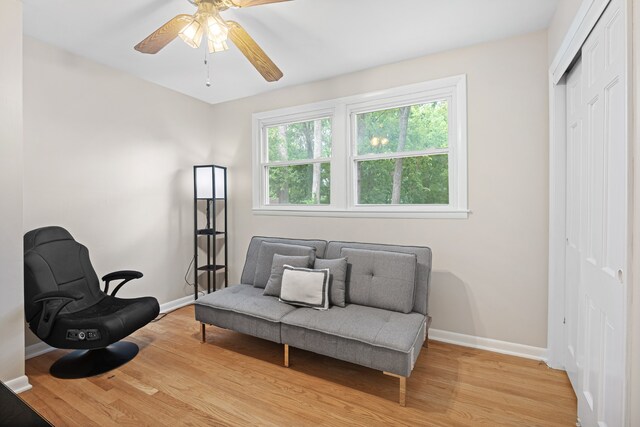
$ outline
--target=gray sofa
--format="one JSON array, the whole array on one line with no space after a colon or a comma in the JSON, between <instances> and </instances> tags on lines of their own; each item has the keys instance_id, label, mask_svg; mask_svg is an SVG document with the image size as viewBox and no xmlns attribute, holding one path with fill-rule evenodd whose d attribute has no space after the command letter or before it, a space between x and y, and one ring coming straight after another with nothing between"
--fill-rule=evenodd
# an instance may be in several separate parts
<instances>
[{"instance_id":1,"label":"gray sofa","mask_svg":"<svg viewBox=\"0 0 640 427\"><path fill-rule=\"evenodd\" d=\"M248 250L240 284L228 287L199 298L195 303L195 318L201 323L202 341L205 342L205 325L209 324L284 344L284 365L289 365L289 346L310 351L372 368L400 379L400 404L404 406L406 393L406 378L410 376L423 345L426 345L431 318L428 314L428 304L431 263L431 250L427 247L404 246L350 242L261 237L252 237ZM279 301L277 297L263 295L264 288L254 286L256 271L271 267L271 257L265 257L260 251L263 242L313 247L317 258L334 259L346 256L348 264L344 307L335 305L324 311L293 306ZM403 264L395 261L394 257L408 257L397 253L415 256L415 269L403 268ZM413 286L407 281L395 280L402 275L411 277Z\"/></svg>"}]
</instances>

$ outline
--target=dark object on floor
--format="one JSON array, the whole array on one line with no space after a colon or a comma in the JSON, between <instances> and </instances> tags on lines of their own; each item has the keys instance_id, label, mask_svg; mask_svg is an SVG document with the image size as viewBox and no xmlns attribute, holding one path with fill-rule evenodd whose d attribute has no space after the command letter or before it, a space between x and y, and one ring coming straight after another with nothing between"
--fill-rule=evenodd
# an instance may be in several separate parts
<instances>
[{"instance_id":1,"label":"dark object on floor","mask_svg":"<svg viewBox=\"0 0 640 427\"><path fill-rule=\"evenodd\" d=\"M56 361L50 369L51 374L60 378L82 378L100 374L120 366L132 359L139 352L136 344L119 341L153 320L159 314L159 304L155 298L149 297L130 299L115 298L115 294L128 281L142 277L142 273L135 271L119 271L108 274L101 279L105 282L105 290L101 290L98 278L91 264L87 248L74 240L70 233L61 227L52 226L36 229L24 235L25 315L30 328L39 338L52 347L77 350ZM115 288L111 295L107 294L110 282L115 280L123 280Z\"/></svg>"},{"instance_id":2,"label":"dark object on floor","mask_svg":"<svg viewBox=\"0 0 640 427\"><path fill-rule=\"evenodd\" d=\"M0 426L23 427L38 427L42 426L47 427L52 425L47 421L38 413L26 403L3 383L0 382Z\"/></svg>"}]
</instances>

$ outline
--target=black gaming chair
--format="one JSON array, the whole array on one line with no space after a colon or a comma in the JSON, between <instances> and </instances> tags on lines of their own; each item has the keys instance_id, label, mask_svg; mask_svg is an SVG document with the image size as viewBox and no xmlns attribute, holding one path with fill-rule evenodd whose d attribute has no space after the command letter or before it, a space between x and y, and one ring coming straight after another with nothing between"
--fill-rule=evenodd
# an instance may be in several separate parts
<instances>
[{"instance_id":1,"label":"black gaming chair","mask_svg":"<svg viewBox=\"0 0 640 427\"><path fill-rule=\"evenodd\" d=\"M70 233L63 228L54 226L36 229L24 235L25 316L31 330L42 340L50 346L63 349L77 349L58 360L50 367L50 374L60 378L81 378L101 374L124 364L138 354L138 347L135 343L119 341L151 321L159 314L159 306L157 300L151 297L128 299L115 298L116 293L128 281L142 277L142 273L135 271L119 271L108 274L101 279L106 282L104 292L100 289L99 280L91 264L87 248L74 240ZM115 280L123 280L115 288L111 295L107 294L110 282Z\"/></svg>"}]
</instances>

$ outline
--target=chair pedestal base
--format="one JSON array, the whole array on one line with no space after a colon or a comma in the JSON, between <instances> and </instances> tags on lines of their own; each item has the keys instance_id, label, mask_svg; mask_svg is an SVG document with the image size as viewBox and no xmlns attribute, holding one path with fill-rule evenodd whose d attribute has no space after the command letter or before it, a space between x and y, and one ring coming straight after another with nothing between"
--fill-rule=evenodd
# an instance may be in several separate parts
<instances>
[{"instance_id":1,"label":"chair pedestal base","mask_svg":"<svg viewBox=\"0 0 640 427\"><path fill-rule=\"evenodd\" d=\"M138 353L139 349L137 345L133 343L120 341L110 345L106 348L89 350L76 350L66 355L59 359L51 366L50 371L52 376L63 379L73 379L84 378L99 375L121 366L133 359Z\"/></svg>"}]
</instances>

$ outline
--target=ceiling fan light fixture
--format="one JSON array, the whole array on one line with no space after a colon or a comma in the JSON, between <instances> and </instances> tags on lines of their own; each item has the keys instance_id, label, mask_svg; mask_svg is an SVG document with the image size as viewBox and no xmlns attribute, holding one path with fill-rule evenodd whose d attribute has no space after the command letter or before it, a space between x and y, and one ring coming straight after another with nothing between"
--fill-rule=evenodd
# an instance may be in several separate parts
<instances>
[{"instance_id":1,"label":"ceiling fan light fixture","mask_svg":"<svg viewBox=\"0 0 640 427\"><path fill-rule=\"evenodd\" d=\"M216 42L218 41L213 41L210 39L208 39L208 45L209 53L213 53L225 51L229 49L228 45L226 41Z\"/></svg>"},{"instance_id":2,"label":"ceiling fan light fixture","mask_svg":"<svg viewBox=\"0 0 640 427\"><path fill-rule=\"evenodd\" d=\"M227 43L229 28L219 14L214 12L215 13L208 14L206 20L209 52L211 53L223 51L228 49Z\"/></svg>"},{"instance_id":3,"label":"ceiling fan light fixture","mask_svg":"<svg viewBox=\"0 0 640 427\"><path fill-rule=\"evenodd\" d=\"M207 49L205 55L205 63L208 62L208 53L220 52L228 49L227 39L231 41L258 72L269 82L274 82L283 77L283 73L239 23L231 20L227 22L220 16L220 12L235 7L243 8L290 1L292 0L187 0L198 8L194 15L184 14L177 15L150 34L133 48L137 51L146 54L156 54L179 36L186 44L193 48L200 48L206 35Z\"/></svg>"},{"instance_id":4,"label":"ceiling fan light fixture","mask_svg":"<svg viewBox=\"0 0 640 427\"><path fill-rule=\"evenodd\" d=\"M220 15L216 13L211 14L207 15L206 21L209 32L209 38L220 38L226 40L228 36L229 29L227 25Z\"/></svg>"},{"instance_id":5,"label":"ceiling fan light fixture","mask_svg":"<svg viewBox=\"0 0 640 427\"><path fill-rule=\"evenodd\" d=\"M194 18L191 22L184 27L179 33L180 38L188 45L193 48L197 48L200 46L204 32L204 27L198 18Z\"/></svg>"}]
</instances>

